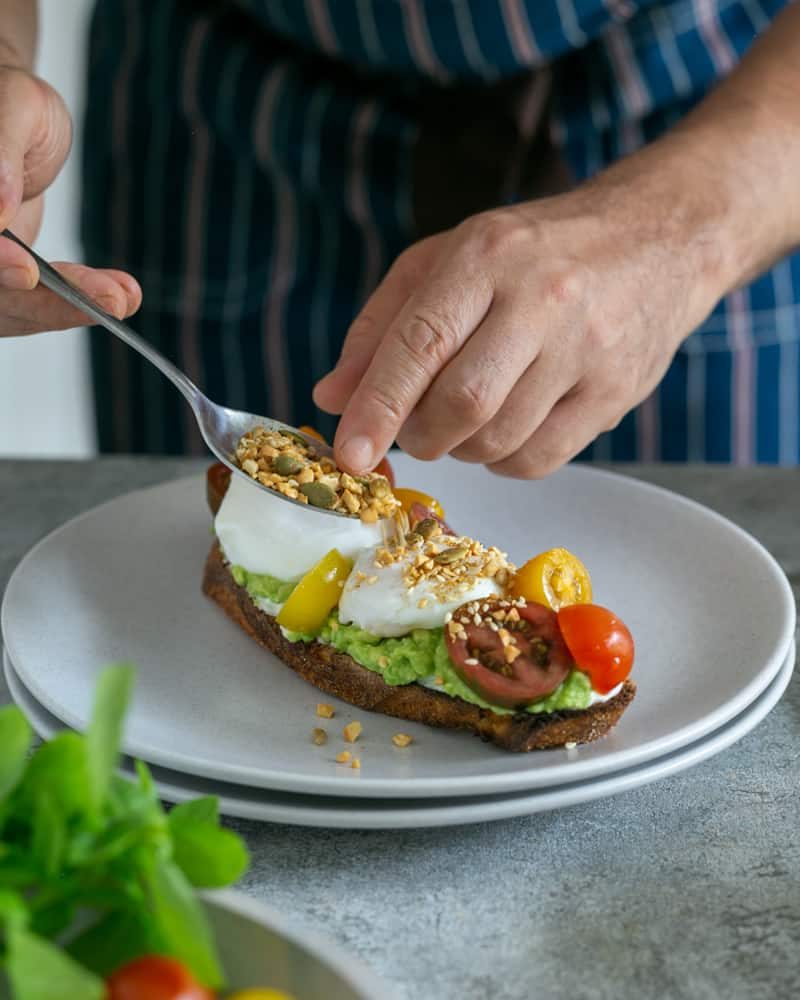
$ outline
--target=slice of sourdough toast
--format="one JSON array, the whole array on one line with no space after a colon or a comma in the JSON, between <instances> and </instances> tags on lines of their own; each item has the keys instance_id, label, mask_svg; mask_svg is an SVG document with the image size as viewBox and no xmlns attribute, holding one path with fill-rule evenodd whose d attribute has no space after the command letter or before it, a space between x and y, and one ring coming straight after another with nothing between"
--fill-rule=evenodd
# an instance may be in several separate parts
<instances>
[{"instance_id":1,"label":"slice of sourdough toast","mask_svg":"<svg viewBox=\"0 0 800 1000\"><path fill-rule=\"evenodd\" d=\"M307 681L324 691L362 709L437 727L467 730L508 751L522 752L563 746L568 743L585 743L603 736L615 725L635 695L636 684L628 679L614 698L582 710L567 710L538 715L526 713L500 714L414 683L400 686L388 686L378 674L360 665L351 657L326 644L291 642L284 637L275 619L256 607L245 588L236 583L225 562L218 543L214 542L206 562L202 586L203 592L249 635Z\"/></svg>"}]
</instances>

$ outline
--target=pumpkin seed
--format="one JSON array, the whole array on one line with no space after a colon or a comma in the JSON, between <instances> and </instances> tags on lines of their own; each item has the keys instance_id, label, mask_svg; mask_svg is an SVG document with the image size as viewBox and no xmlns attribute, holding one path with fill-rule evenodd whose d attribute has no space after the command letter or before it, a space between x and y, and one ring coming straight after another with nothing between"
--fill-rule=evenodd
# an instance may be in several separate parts
<instances>
[{"instance_id":1,"label":"pumpkin seed","mask_svg":"<svg viewBox=\"0 0 800 1000\"><path fill-rule=\"evenodd\" d=\"M434 562L441 565L447 565L455 562L461 559L468 553L468 546L459 546L457 545L443 550L432 557Z\"/></svg>"},{"instance_id":2,"label":"pumpkin seed","mask_svg":"<svg viewBox=\"0 0 800 1000\"><path fill-rule=\"evenodd\" d=\"M415 530L410 532L405 536L405 540L407 545L417 545L423 543L423 536Z\"/></svg>"},{"instance_id":3,"label":"pumpkin seed","mask_svg":"<svg viewBox=\"0 0 800 1000\"><path fill-rule=\"evenodd\" d=\"M280 432L283 436L291 439L303 446L305 448L309 448L309 441L299 433L287 430L281 430Z\"/></svg>"},{"instance_id":4,"label":"pumpkin seed","mask_svg":"<svg viewBox=\"0 0 800 1000\"><path fill-rule=\"evenodd\" d=\"M441 534L441 528L438 522L433 518L424 518L416 525L414 530L426 540Z\"/></svg>"},{"instance_id":5,"label":"pumpkin seed","mask_svg":"<svg viewBox=\"0 0 800 1000\"><path fill-rule=\"evenodd\" d=\"M282 476L293 476L300 472L305 466L305 462L297 456L288 453L284 453L277 456L273 461L272 465L274 472Z\"/></svg>"},{"instance_id":6,"label":"pumpkin seed","mask_svg":"<svg viewBox=\"0 0 800 1000\"><path fill-rule=\"evenodd\" d=\"M333 489L324 483L318 481L302 484L299 488L301 493L307 497L309 504L318 507L327 509L332 508L336 500L336 495Z\"/></svg>"}]
</instances>

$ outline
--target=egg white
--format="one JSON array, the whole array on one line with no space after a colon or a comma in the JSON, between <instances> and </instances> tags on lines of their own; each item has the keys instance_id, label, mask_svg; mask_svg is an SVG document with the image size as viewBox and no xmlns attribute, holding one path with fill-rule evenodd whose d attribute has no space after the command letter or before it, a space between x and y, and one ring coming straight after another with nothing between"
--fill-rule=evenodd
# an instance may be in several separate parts
<instances>
[{"instance_id":1,"label":"egg white","mask_svg":"<svg viewBox=\"0 0 800 1000\"><path fill-rule=\"evenodd\" d=\"M477 578L473 586L466 592L453 592L451 600L443 600L436 596L433 584L424 579L409 592L402 578L414 556L413 552L404 560L385 566L375 566L375 550L371 549L360 554L345 585L339 607L339 620L346 624L351 623L377 636L394 637L405 634L416 628L434 628L443 626L447 614L467 602L501 594L501 588L491 578ZM372 584L358 576L359 572L369 579L378 577ZM424 607L418 606L423 599L427 599Z\"/></svg>"},{"instance_id":2,"label":"egg white","mask_svg":"<svg viewBox=\"0 0 800 1000\"><path fill-rule=\"evenodd\" d=\"M267 574L284 581L297 581L332 549L336 548L344 557L355 558L364 548L372 548L382 541L381 524L366 524L357 518L328 516L292 504L234 474L214 522L215 532L225 557L230 564L240 566L252 573Z\"/></svg>"}]
</instances>

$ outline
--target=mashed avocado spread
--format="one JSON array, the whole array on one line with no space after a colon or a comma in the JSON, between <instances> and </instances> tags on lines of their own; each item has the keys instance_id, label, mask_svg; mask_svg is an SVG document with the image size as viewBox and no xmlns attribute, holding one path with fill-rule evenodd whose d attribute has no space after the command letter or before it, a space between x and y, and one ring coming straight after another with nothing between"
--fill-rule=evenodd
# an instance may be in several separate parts
<instances>
[{"instance_id":1,"label":"mashed avocado spread","mask_svg":"<svg viewBox=\"0 0 800 1000\"><path fill-rule=\"evenodd\" d=\"M239 566L230 566L232 576L237 584L246 588L251 597L258 598L264 598L276 604L282 604L288 599L296 584L292 582L283 581L267 574L260 574L252 573Z\"/></svg>"},{"instance_id":2,"label":"mashed avocado spread","mask_svg":"<svg viewBox=\"0 0 800 1000\"><path fill-rule=\"evenodd\" d=\"M464 683L454 669L448 655L442 628L413 630L407 635L395 638L381 638L350 624L341 624L334 612L318 634L297 633L283 630L288 641L318 641L329 644L347 654L364 667L380 674L386 683L393 686L422 681L429 682L432 688L500 714L512 714L510 710L489 704ZM525 711L535 714L566 709L583 709L589 706L591 698L591 686L587 675L574 669L553 693L527 707ZM263 597L276 603L284 603L296 585L264 574L253 574L235 565L231 571L237 583L246 588L253 598ZM434 683L435 678L441 679L442 684Z\"/></svg>"}]
</instances>

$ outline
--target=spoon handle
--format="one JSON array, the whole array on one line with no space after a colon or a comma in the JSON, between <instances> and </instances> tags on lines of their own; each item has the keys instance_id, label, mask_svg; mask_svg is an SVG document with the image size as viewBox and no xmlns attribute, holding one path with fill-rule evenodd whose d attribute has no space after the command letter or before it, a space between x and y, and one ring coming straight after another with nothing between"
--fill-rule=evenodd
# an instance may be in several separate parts
<instances>
[{"instance_id":1,"label":"spoon handle","mask_svg":"<svg viewBox=\"0 0 800 1000\"><path fill-rule=\"evenodd\" d=\"M203 395L190 379L170 361L130 327L106 312L97 305L82 292L64 278L46 261L14 234L6 228L1 234L16 243L28 253L38 265L41 284L90 317L98 324L114 334L156 366L181 392L193 407Z\"/></svg>"}]
</instances>

